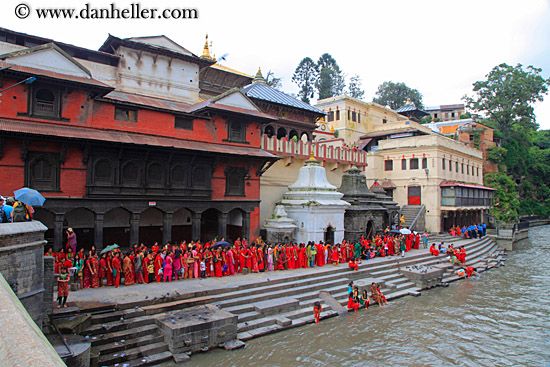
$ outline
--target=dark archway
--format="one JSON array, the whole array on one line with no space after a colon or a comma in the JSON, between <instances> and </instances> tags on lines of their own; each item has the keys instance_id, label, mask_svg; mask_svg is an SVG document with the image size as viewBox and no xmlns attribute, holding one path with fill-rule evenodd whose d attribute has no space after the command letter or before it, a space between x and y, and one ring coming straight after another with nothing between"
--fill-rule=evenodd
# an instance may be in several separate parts
<instances>
[{"instance_id":1,"label":"dark archway","mask_svg":"<svg viewBox=\"0 0 550 367\"><path fill-rule=\"evenodd\" d=\"M211 208L203 212L201 216L201 234L200 236L201 242L205 242L209 241L218 236L218 219L219 211L215 209Z\"/></svg>"},{"instance_id":2,"label":"dark archway","mask_svg":"<svg viewBox=\"0 0 550 367\"><path fill-rule=\"evenodd\" d=\"M368 239L369 239L375 234L374 231L373 221L371 220L370 219L367 223L365 231L365 238Z\"/></svg>"},{"instance_id":3,"label":"dark archway","mask_svg":"<svg viewBox=\"0 0 550 367\"><path fill-rule=\"evenodd\" d=\"M145 244L146 246L150 246L156 242L159 244L163 245L163 212L157 208L153 207L149 207L140 214L139 231L139 238L140 242Z\"/></svg>"},{"instance_id":4,"label":"dark archway","mask_svg":"<svg viewBox=\"0 0 550 367\"><path fill-rule=\"evenodd\" d=\"M275 129L271 126L267 126L264 130L264 135L268 136L270 138L275 135Z\"/></svg>"},{"instance_id":5,"label":"dark archway","mask_svg":"<svg viewBox=\"0 0 550 367\"><path fill-rule=\"evenodd\" d=\"M289 135L289 139L293 139L295 136L297 141L299 138L299 136L296 130L290 130Z\"/></svg>"},{"instance_id":6,"label":"dark archway","mask_svg":"<svg viewBox=\"0 0 550 367\"><path fill-rule=\"evenodd\" d=\"M185 241L189 242L192 238L192 213L189 209L185 208L181 208L173 213L172 220L172 231L171 238L173 243L181 243L181 241Z\"/></svg>"},{"instance_id":7,"label":"dark archway","mask_svg":"<svg viewBox=\"0 0 550 367\"><path fill-rule=\"evenodd\" d=\"M120 207L118 207L108 211L104 214L103 229L104 244L109 245L115 243L122 247L129 247L130 243L130 212Z\"/></svg>"},{"instance_id":8,"label":"dark archway","mask_svg":"<svg viewBox=\"0 0 550 367\"><path fill-rule=\"evenodd\" d=\"M226 240L230 241L234 241L238 238L242 238L242 233L243 211L240 209L232 209L228 214L227 227L226 236Z\"/></svg>"},{"instance_id":9,"label":"dark archway","mask_svg":"<svg viewBox=\"0 0 550 367\"><path fill-rule=\"evenodd\" d=\"M51 212L40 207L35 207L34 209L33 220L39 221L43 224L48 228L44 236L45 240L48 241L47 247L53 247L54 241L54 232L53 228L54 228L55 215ZM48 248L44 249L47 251Z\"/></svg>"},{"instance_id":10,"label":"dark archway","mask_svg":"<svg viewBox=\"0 0 550 367\"><path fill-rule=\"evenodd\" d=\"M286 137L287 136L287 132L286 129L285 129L281 127L277 131L277 139L279 140Z\"/></svg>"},{"instance_id":11,"label":"dark archway","mask_svg":"<svg viewBox=\"0 0 550 367\"><path fill-rule=\"evenodd\" d=\"M64 247L67 241L67 236L65 232L68 228L72 228L77 237L77 248L91 249L91 248L94 243L94 238L95 216L93 212L85 208L75 208L64 214L64 221L63 244Z\"/></svg>"},{"instance_id":12,"label":"dark archway","mask_svg":"<svg viewBox=\"0 0 550 367\"><path fill-rule=\"evenodd\" d=\"M334 235L335 229L331 226L330 225L325 229L324 236L324 242L330 244L334 244Z\"/></svg>"}]
</instances>

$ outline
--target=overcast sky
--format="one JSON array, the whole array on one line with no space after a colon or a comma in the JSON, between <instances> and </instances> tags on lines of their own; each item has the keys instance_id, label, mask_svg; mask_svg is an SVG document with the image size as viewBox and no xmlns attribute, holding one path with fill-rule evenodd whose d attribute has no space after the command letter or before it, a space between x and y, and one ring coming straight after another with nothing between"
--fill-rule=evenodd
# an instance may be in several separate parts
<instances>
[{"instance_id":1,"label":"overcast sky","mask_svg":"<svg viewBox=\"0 0 550 367\"><path fill-rule=\"evenodd\" d=\"M544 77L550 77L550 0L494 1L481 0L443 1L402 0L352 1L228 1L208 0L196 1L141 0L141 7L172 8L196 8L199 12L199 19L193 20L39 20L34 13L23 21L14 15L15 6L23 2L31 7L82 7L87 1L93 7L106 7L114 1L84 0L3 0L0 15L0 27L45 37L91 49L98 49L109 33L119 37L146 36L164 34L196 54L201 55L206 32L213 43L213 52L218 56L229 53L224 65L254 75L260 65L264 74L270 70L283 80L283 91L296 94L298 88L291 80L293 72L302 58L308 56L315 60L325 52L331 53L348 77L358 73L362 79L366 101L372 100L378 85L385 81L402 82L421 91L426 106L460 103L463 95L472 93L472 83L483 78L495 66L501 63L531 65L542 68ZM550 95L536 107L537 119L542 128L550 129ZM133 1L115 1L116 7L128 6Z\"/></svg>"}]
</instances>

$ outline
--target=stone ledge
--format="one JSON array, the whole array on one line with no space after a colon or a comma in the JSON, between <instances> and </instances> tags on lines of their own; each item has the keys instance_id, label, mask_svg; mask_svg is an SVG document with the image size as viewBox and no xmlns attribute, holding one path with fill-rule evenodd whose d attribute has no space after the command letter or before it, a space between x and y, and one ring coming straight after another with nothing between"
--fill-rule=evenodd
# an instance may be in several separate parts
<instances>
[{"instance_id":1,"label":"stone ledge","mask_svg":"<svg viewBox=\"0 0 550 367\"><path fill-rule=\"evenodd\" d=\"M11 223L6 223L0 224L0 236L9 236L14 235L27 234L35 232L46 232L48 228L43 224L39 221L29 221L31 222Z\"/></svg>"}]
</instances>

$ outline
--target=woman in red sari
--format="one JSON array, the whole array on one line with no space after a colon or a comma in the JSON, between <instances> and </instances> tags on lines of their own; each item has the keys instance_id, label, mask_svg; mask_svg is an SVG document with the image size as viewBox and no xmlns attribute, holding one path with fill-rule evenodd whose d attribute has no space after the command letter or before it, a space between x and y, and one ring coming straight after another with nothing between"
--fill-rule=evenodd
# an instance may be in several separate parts
<instances>
[{"instance_id":1,"label":"woman in red sari","mask_svg":"<svg viewBox=\"0 0 550 367\"><path fill-rule=\"evenodd\" d=\"M83 270L83 288L90 288L91 286L92 270L90 261L90 257L87 255L85 255L85 258Z\"/></svg>"},{"instance_id":2,"label":"woman in red sari","mask_svg":"<svg viewBox=\"0 0 550 367\"><path fill-rule=\"evenodd\" d=\"M121 270L120 253L116 252L112 260L113 277L113 281L116 288L118 288L119 284L120 284Z\"/></svg>"},{"instance_id":3,"label":"woman in red sari","mask_svg":"<svg viewBox=\"0 0 550 367\"><path fill-rule=\"evenodd\" d=\"M107 286L112 286L113 284L113 279L112 260L112 252L108 252L107 254L106 261L106 265L107 269L106 274L107 282Z\"/></svg>"},{"instance_id":4,"label":"woman in red sari","mask_svg":"<svg viewBox=\"0 0 550 367\"><path fill-rule=\"evenodd\" d=\"M301 268L307 268L308 266L307 256L306 252L306 248L304 244L302 244L304 243L300 244L299 255L299 263Z\"/></svg>"},{"instance_id":5,"label":"woman in red sari","mask_svg":"<svg viewBox=\"0 0 550 367\"><path fill-rule=\"evenodd\" d=\"M258 268L259 272L264 272L265 268L264 259L264 253L262 249L262 246L258 246L256 253L258 265Z\"/></svg>"},{"instance_id":6,"label":"woman in red sari","mask_svg":"<svg viewBox=\"0 0 550 367\"><path fill-rule=\"evenodd\" d=\"M414 238L414 246L413 248L415 249L419 249L420 237L421 236L417 233Z\"/></svg>"},{"instance_id":7,"label":"woman in red sari","mask_svg":"<svg viewBox=\"0 0 550 367\"><path fill-rule=\"evenodd\" d=\"M103 287L103 279L106 278L108 271L106 255L105 253L101 255L100 264L100 269L99 273L100 281L100 287Z\"/></svg>"},{"instance_id":8,"label":"woman in red sari","mask_svg":"<svg viewBox=\"0 0 550 367\"><path fill-rule=\"evenodd\" d=\"M288 269L295 269L295 258L293 253L293 249L292 245L288 245L286 248L286 253L288 261Z\"/></svg>"},{"instance_id":9,"label":"woman in red sari","mask_svg":"<svg viewBox=\"0 0 550 367\"><path fill-rule=\"evenodd\" d=\"M124 274L124 285L131 285L135 284L135 275L133 271L133 262L130 257L128 253L124 258L123 261L122 270Z\"/></svg>"},{"instance_id":10,"label":"woman in red sari","mask_svg":"<svg viewBox=\"0 0 550 367\"><path fill-rule=\"evenodd\" d=\"M100 264L98 260L96 255L93 255L90 260L90 264L92 269L91 286L93 288L98 288L100 285L100 279L99 275L100 269Z\"/></svg>"},{"instance_id":11,"label":"woman in red sari","mask_svg":"<svg viewBox=\"0 0 550 367\"><path fill-rule=\"evenodd\" d=\"M222 277L222 262L221 253L220 255L221 248L218 248L217 250L213 252L212 259L213 264L214 268L214 273L216 277Z\"/></svg>"}]
</instances>

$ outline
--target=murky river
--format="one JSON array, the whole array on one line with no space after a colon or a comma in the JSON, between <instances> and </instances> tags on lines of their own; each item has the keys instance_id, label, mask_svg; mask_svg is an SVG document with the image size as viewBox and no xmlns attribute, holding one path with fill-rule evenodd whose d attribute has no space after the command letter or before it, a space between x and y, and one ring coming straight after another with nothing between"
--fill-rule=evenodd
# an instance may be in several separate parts
<instances>
[{"instance_id":1,"label":"murky river","mask_svg":"<svg viewBox=\"0 0 550 367\"><path fill-rule=\"evenodd\" d=\"M193 355L187 366L401 366L550 366L550 226L531 228L530 233L530 242L519 246L509 254L506 266L486 272L472 279L456 282L445 288L438 288L423 292L421 297L406 297L392 302L386 307L373 307L369 310L325 320L318 325L310 325L255 339L248 342L245 348L231 352L215 350L202 354Z\"/></svg>"}]
</instances>

